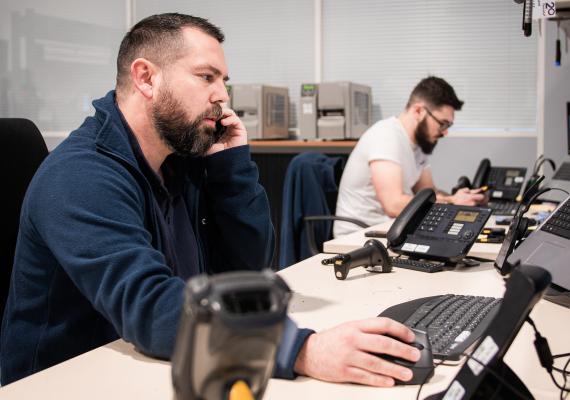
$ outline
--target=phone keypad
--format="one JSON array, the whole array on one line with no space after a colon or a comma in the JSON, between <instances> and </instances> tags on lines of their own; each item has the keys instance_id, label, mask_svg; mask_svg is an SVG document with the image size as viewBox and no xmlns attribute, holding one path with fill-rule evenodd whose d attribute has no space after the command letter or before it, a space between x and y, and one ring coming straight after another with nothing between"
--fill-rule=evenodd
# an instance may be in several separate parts
<instances>
[{"instance_id":1,"label":"phone keypad","mask_svg":"<svg viewBox=\"0 0 570 400\"><path fill-rule=\"evenodd\" d=\"M455 242L459 241L468 242L473 239L474 233L471 229L466 229L464 223L452 221L457 210L456 209L443 204L435 204L424 218L419 227L419 231L423 233L429 233L436 232L437 228L443 220L449 221L444 227L443 232L451 236L446 239ZM481 223L484 217L484 213L480 213L475 222L477 223Z\"/></svg>"},{"instance_id":2,"label":"phone keypad","mask_svg":"<svg viewBox=\"0 0 570 400\"><path fill-rule=\"evenodd\" d=\"M450 212L448 207L444 205L439 205L435 204L431 209L426 216L420 225L419 230L426 232L435 232L436 228L445 217L451 218Z\"/></svg>"}]
</instances>

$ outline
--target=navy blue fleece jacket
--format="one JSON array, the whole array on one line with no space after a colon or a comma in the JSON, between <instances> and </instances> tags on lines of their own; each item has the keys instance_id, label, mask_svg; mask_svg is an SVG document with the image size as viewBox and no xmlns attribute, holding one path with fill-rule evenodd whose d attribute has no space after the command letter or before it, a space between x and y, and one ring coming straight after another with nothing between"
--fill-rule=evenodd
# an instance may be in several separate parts
<instances>
[{"instance_id":1,"label":"navy blue fleece jacket","mask_svg":"<svg viewBox=\"0 0 570 400\"><path fill-rule=\"evenodd\" d=\"M1 359L2 384L9 383L121 337L145 353L162 358L170 358L173 349L181 307L185 282L174 274L165 259L160 227L161 221L154 206L151 187L138 167L112 91L94 103L95 115L89 118L48 156L37 172L29 187L23 204L9 297L2 324ZM266 194L258 182L258 170L250 159L249 146L239 146L204 158L188 158L186 203L196 237L201 272L213 273L240 269L257 270L268 266L273 255L275 239ZM300 347L311 331L298 329L288 320L284 339L277 356L276 377L293 377L293 364Z\"/></svg>"}]
</instances>

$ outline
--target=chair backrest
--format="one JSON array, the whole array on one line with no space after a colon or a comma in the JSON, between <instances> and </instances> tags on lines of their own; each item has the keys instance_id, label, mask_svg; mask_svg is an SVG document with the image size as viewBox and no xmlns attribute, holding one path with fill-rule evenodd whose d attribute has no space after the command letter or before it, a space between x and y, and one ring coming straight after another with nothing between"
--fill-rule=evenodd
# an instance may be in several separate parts
<instances>
[{"instance_id":1,"label":"chair backrest","mask_svg":"<svg viewBox=\"0 0 570 400\"><path fill-rule=\"evenodd\" d=\"M283 202L280 237L279 264L281 268L288 266L313 255L309 245L303 219L307 216L328 215L332 214L331 206L335 203L338 192L338 183L344 164L344 157L332 157L321 153L307 152L295 156L291 161L287 169L283 189ZM332 222L328 220L315 226L315 239L319 244L331 238L332 230Z\"/></svg>"},{"instance_id":2,"label":"chair backrest","mask_svg":"<svg viewBox=\"0 0 570 400\"><path fill-rule=\"evenodd\" d=\"M0 318L3 313L8 292L18 231L21 206L27 188L35 172L48 153L48 149L40 132L32 121L25 119L0 118L0 176L0 180L4 186L3 199L5 206L3 210L3 222L0 231L0 301L1 311Z\"/></svg>"}]
</instances>

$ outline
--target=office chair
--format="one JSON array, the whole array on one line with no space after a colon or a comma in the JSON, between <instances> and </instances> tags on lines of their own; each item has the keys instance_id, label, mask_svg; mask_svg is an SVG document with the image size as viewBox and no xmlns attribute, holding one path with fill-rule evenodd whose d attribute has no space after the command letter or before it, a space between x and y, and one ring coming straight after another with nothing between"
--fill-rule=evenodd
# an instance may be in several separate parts
<instances>
[{"instance_id":1,"label":"office chair","mask_svg":"<svg viewBox=\"0 0 570 400\"><path fill-rule=\"evenodd\" d=\"M33 122L27 119L9 118L0 118L0 148L2 152L0 159L0 180L6 189L4 196L3 223L0 232L0 272L1 276L0 291L0 317L3 313L8 294L17 236L19 227L19 219L22 202L27 188L34 174L41 163L48 154L48 150L40 132Z\"/></svg>"},{"instance_id":2,"label":"office chair","mask_svg":"<svg viewBox=\"0 0 570 400\"><path fill-rule=\"evenodd\" d=\"M332 221L339 220L351 222L363 228L368 227L364 222L350 218L332 215L335 207L339 181L344 167L344 160L340 157L331 157L324 154L313 152L306 152L295 156L291 161L287 169L284 184L282 218L280 237L279 267L283 268L316 254L322 252L322 243L332 238Z\"/></svg>"}]
</instances>

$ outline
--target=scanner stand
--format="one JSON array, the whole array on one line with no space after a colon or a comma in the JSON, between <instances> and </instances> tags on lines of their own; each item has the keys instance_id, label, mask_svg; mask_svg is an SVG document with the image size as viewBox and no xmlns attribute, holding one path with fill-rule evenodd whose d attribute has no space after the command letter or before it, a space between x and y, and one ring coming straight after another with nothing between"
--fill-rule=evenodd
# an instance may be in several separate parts
<instances>
[{"instance_id":1,"label":"scanner stand","mask_svg":"<svg viewBox=\"0 0 570 400\"><path fill-rule=\"evenodd\" d=\"M472 400L481 400L493 398L499 400L507 400L519 398L519 394L514 392L495 377L492 373L488 373L477 391L472 398ZM518 391L521 394L527 399L535 399L523 382L516 374L503 360L499 360L499 362L493 367L491 369Z\"/></svg>"},{"instance_id":2,"label":"scanner stand","mask_svg":"<svg viewBox=\"0 0 570 400\"><path fill-rule=\"evenodd\" d=\"M525 385L512 369L500 359L496 364L490 368L512 387L517 390L518 394L514 392L500 381L491 373L487 373L480 385L469 400L485 400L489 399L502 400L520 399L519 393L523 395L525 399L535 399ZM436 393L425 398L424 400L441 400L443 397L443 393Z\"/></svg>"}]
</instances>

